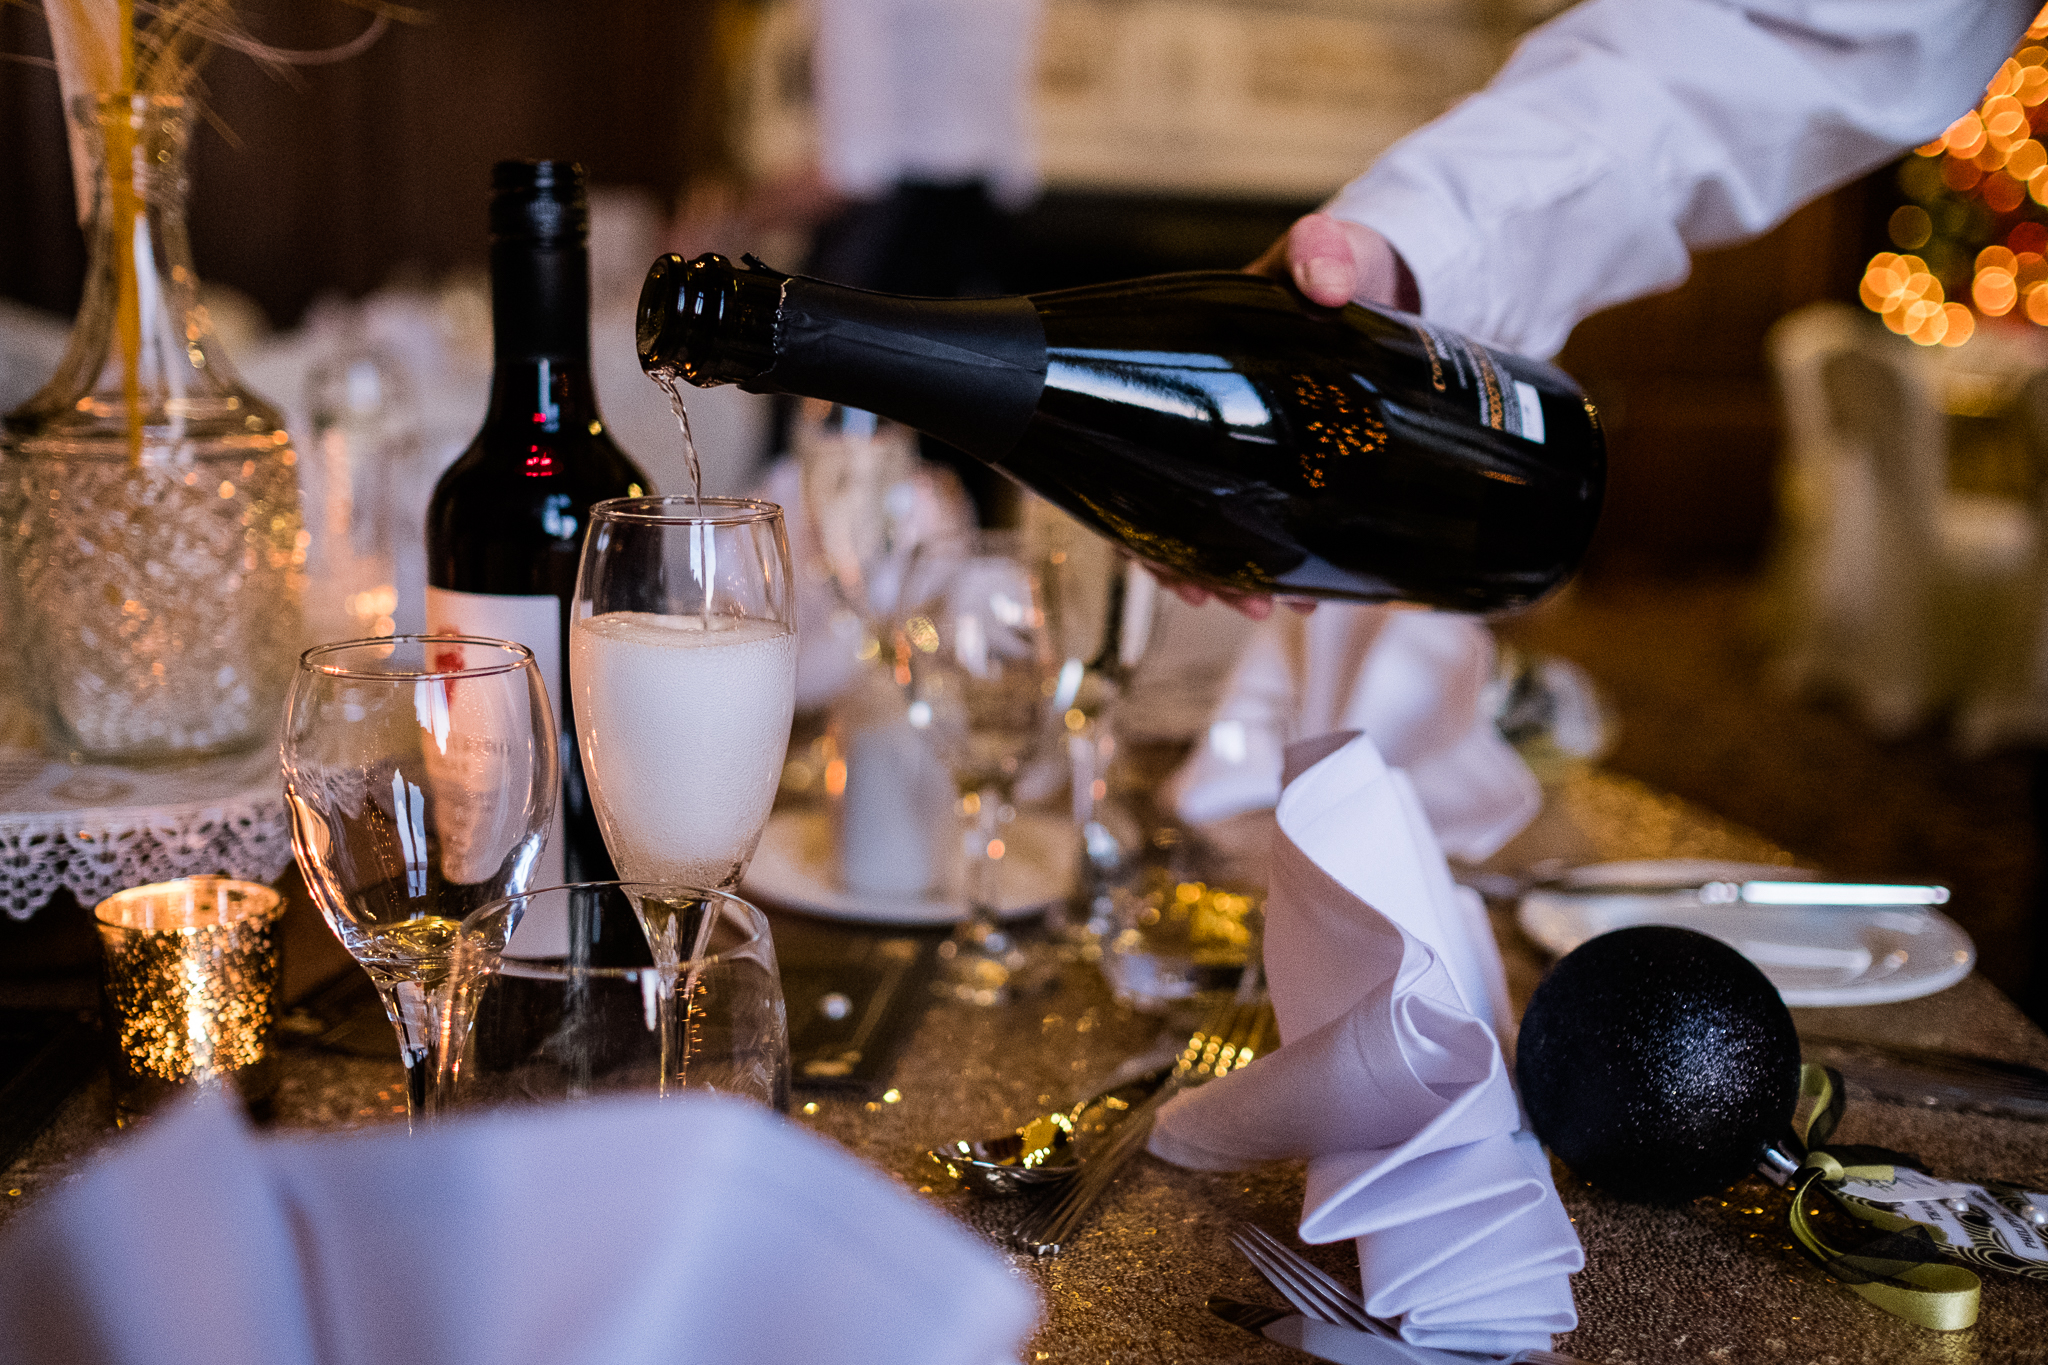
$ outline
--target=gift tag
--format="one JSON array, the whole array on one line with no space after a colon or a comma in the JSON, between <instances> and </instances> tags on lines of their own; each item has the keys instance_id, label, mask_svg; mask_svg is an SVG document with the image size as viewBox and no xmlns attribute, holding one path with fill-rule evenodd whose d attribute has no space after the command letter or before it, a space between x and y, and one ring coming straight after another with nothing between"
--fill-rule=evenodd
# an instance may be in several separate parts
<instances>
[{"instance_id":1,"label":"gift tag","mask_svg":"<svg viewBox=\"0 0 2048 1365\"><path fill-rule=\"evenodd\" d=\"M1944 1181L1908 1167L1891 1167L1889 1179L1849 1177L1833 1187L1840 1194L1873 1203L1894 1204L1916 1201L1967 1199L1983 1192L1980 1186L1962 1182Z\"/></svg>"},{"instance_id":2,"label":"gift tag","mask_svg":"<svg viewBox=\"0 0 2048 1365\"><path fill-rule=\"evenodd\" d=\"M1893 1167L1889 1179L1874 1179L1861 1173L1828 1188L1847 1205L1860 1205L1916 1222L1935 1232L1958 1259L2038 1279L2048 1279L2048 1195L2001 1182L1971 1183L1940 1180L1909 1168Z\"/></svg>"}]
</instances>

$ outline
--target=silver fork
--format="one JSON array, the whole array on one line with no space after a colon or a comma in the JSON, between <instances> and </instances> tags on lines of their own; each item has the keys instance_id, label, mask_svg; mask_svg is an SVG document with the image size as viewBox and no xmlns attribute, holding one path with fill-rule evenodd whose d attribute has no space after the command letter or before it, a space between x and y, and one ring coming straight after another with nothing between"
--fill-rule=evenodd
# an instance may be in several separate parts
<instances>
[{"instance_id":1,"label":"silver fork","mask_svg":"<svg viewBox=\"0 0 2048 1365\"><path fill-rule=\"evenodd\" d=\"M1241 1067L1263 1052L1274 1022L1270 1000L1262 996L1254 1000L1239 1000L1211 1014L1191 1038L1168 1079L1121 1121L1105 1146L1082 1163L1078 1172L1056 1193L1025 1215L1010 1234L1011 1247L1035 1256L1057 1255L1125 1164L1145 1146L1159 1108L1176 1092Z\"/></svg>"},{"instance_id":2,"label":"silver fork","mask_svg":"<svg viewBox=\"0 0 2048 1365\"><path fill-rule=\"evenodd\" d=\"M1397 1340L1402 1339L1394 1325L1369 1314L1359 1296L1262 1229L1250 1224L1241 1224L1230 1232L1230 1241L1277 1291L1305 1317ZM1502 1365L1583 1365L1573 1357L1545 1349L1530 1349L1505 1358ZM1501 1359L1476 1356L1472 1359Z\"/></svg>"},{"instance_id":3,"label":"silver fork","mask_svg":"<svg viewBox=\"0 0 2048 1365\"><path fill-rule=\"evenodd\" d=\"M1355 1294L1262 1229L1250 1224L1241 1224L1229 1233L1230 1242L1301 1314L1320 1321L1351 1327L1380 1336L1398 1338L1399 1332L1390 1324L1369 1314Z\"/></svg>"}]
</instances>

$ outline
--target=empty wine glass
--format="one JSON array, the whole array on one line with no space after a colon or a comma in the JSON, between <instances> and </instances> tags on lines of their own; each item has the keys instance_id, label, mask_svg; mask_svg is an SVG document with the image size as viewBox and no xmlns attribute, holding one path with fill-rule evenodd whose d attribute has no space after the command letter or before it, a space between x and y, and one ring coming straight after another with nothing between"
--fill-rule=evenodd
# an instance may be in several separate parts
<instances>
[{"instance_id":1,"label":"empty wine glass","mask_svg":"<svg viewBox=\"0 0 2048 1365\"><path fill-rule=\"evenodd\" d=\"M1021 546L1013 532L983 532L974 537L921 548L910 571L910 610L895 634L899 674L909 689L909 723L926 734L954 777L969 826L964 894L968 916L941 950L944 992L969 1004L992 1005L1008 1000L1024 955L996 920L996 870L1007 851L1002 828L1013 818L1016 780L1047 740L1056 667L1035 573L1020 557Z\"/></svg>"},{"instance_id":2,"label":"empty wine glass","mask_svg":"<svg viewBox=\"0 0 2048 1365\"><path fill-rule=\"evenodd\" d=\"M1110 774L1116 751L1118 711L1150 639L1157 583L1140 563L1048 501L1027 494L1024 501L1022 534L1029 559L1041 575L1045 612L1059 667L1052 708L1062 721L1070 783L1070 808L1079 854L1080 881L1070 904L1049 909L1047 928L1052 936L1081 948L1097 942L1112 922L1115 886L1125 877L1142 838L1136 820L1110 796Z\"/></svg>"},{"instance_id":3,"label":"empty wine glass","mask_svg":"<svg viewBox=\"0 0 2048 1365\"><path fill-rule=\"evenodd\" d=\"M527 889L546 837L558 782L555 729L546 692L530 651L515 643L470 637L400 636L320 645L301 656L287 708L281 759L296 860L318 907L345 947L371 976L396 1031L406 1072L409 1122L428 1112L438 1061L437 989L446 981L455 934L463 918L485 904Z\"/></svg>"},{"instance_id":4,"label":"empty wine glass","mask_svg":"<svg viewBox=\"0 0 2048 1365\"><path fill-rule=\"evenodd\" d=\"M966 534L973 524L972 505L951 472L919 459L914 431L861 410L813 399L803 403L792 436L812 548L842 603L859 617L869 638L880 638L899 607L909 566L920 545Z\"/></svg>"}]
</instances>

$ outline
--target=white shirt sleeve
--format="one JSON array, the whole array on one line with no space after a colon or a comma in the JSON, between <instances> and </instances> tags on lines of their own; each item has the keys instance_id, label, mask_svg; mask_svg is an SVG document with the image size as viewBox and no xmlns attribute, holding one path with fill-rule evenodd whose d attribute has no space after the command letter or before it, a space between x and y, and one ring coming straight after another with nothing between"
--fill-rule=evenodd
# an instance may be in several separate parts
<instances>
[{"instance_id":1,"label":"white shirt sleeve","mask_svg":"<svg viewBox=\"0 0 2048 1365\"><path fill-rule=\"evenodd\" d=\"M1486 342L1538 357L1556 354L1578 320L1609 305L1676 286L1689 272L1689 252L1758 235L1805 203L1941 132L1975 103L2036 12L2037 0L1588 0L1529 33L1490 85L1393 147L1325 207L1328 213L1373 227L1393 242L1417 280L1425 316Z\"/></svg>"}]
</instances>

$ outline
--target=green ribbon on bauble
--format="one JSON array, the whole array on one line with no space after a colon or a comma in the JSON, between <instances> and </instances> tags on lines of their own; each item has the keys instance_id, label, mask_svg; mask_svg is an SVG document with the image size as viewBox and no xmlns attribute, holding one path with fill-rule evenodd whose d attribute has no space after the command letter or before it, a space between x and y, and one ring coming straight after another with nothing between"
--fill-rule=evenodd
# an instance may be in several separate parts
<instances>
[{"instance_id":1,"label":"green ribbon on bauble","mask_svg":"<svg viewBox=\"0 0 2048 1365\"><path fill-rule=\"evenodd\" d=\"M1978 1314L1979 1280L1958 1259L2048 1279L2048 1265L1950 1242L1943 1231L1842 1192L1849 1182L1889 1183L1903 1167L1875 1149L1823 1149L1844 1110L1841 1079L1828 1068L1802 1064L1796 1029L1777 991L1752 963L1715 938L1684 929L1641 925L1591 939L1560 960L1540 984L1523 1019L1517 1047L1518 1084L1534 1131L1574 1174L1620 1198L1668 1206L1720 1191L1753 1169L1793 1191L1789 1228L1802 1251L1838 1281L1888 1313L1935 1331L1971 1327ZM1820 1195L1879 1235L1855 1248L1832 1246L1816 1221Z\"/></svg>"},{"instance_id":2,"label":"green ribbon on bauble","mask_svg":"<svg viewBox=\"0 0 2048 1365\"><path fill-rule=\"evenodd\" d=\"M1835 1155L1818 1147L1831 1133L1844 1108L1840 1077L1829 1068L1806 1064L1801 1067L1800 1096L1792 1127L1806 1149L1804 1160L1792 1177L1793 1196L1787 1219L1796 1242L1811 1259L1854 1292L1885 1311L1924 1328L1948 1332L1973 1326L1979 1312L1980 1282L1977 1275L1947 1259L1954 1253L1940 1230L1856 1200L1838 1197L1841 1186L1852 1180L1883 1182L1893 1180L1896 1168L1892 1163L1860 1162L1852 1148ZM1821 1192L1830 1195L1835 1206L1878 1230L1881 1235L1851 1250L1830 1246L1813 1221L1819 1211L1810 1204Z\"/></svg>"}]
</instances>

